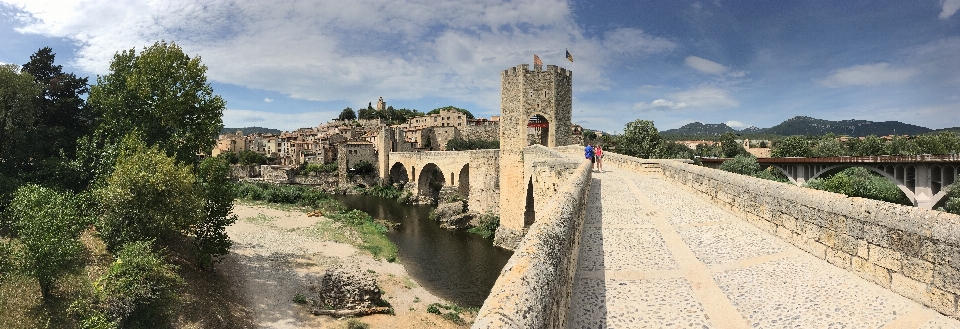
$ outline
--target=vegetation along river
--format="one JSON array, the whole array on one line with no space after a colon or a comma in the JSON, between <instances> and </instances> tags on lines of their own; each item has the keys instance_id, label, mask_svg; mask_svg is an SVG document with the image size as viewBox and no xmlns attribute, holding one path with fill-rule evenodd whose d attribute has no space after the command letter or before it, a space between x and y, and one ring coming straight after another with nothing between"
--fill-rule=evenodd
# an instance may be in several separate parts
<instances>
[{"instance_id":1,"label":"vegetation along river","mask_svg":"<svg viewBox=\"0 0 960 329\"><path fill-rule=\"evenodd\" d=\"M490 240L462 230L449 230L440 228L439 223L428 218L432 207L424 205L413 205L401 204L392 199L363 195L338 195L334 197L342 202L350 209L357 209L368 213L375 218L401 224L387 233L387 237L397 245L400 260L407 271L415 280L433 294L464 307L480 307L490 292L500 272L513 253L493 246Z\"/></svg>"}]
</instances>

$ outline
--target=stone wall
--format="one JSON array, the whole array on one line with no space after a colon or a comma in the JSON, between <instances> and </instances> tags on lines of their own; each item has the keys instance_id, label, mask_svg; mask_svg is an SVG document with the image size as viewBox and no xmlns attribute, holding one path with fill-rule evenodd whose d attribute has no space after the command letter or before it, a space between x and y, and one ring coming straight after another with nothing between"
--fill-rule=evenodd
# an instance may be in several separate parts
<instances>
[{"instance_id":1,"label":"stone wall","mask_svg":"<svg viewBox=\"0 0 960 329\"><path fill-rule=\"evenodd\" d=\"M230 165L230 175L231 179L237 180L260 177L260 172L258 167L254 165L250 165L246 166L242 165Z\"/></svg>"},{"instance_id":2,"label":"stone wall","mask_svg":"<svg viewBox=\"0 0 960 329\"><path fill-rule=\"evenodd\" d=\"M466 139L499 140L499 124L485 124L483 125L468 125L461 129L461 138Z\"/></svg>"},{"instance_id":3,"label":"stone wall","mask_svg":"<svg viewBox=\"0 0 960 329\"><path fill-rule=\"evenodd\" d=\"M686 187L728 210L739 214L750 223L836 266L843 268L879 285L934 309L941 313L958 319L958 296L960 292L960 216L942 212L854 197L795 186L667 160L640 159L607 152L603 161L626 169L649 172L650 167L659 166L667 179Z\"/></svg>"},{"instance_id":4,"label":"stone wall","mask_svg":"<svg viewBox=\"0 0 960 329\"><path fill-rule=\"evenodd\" d=\"M567 181L560 186L559 191L547 204L542 214L530 228L513 255L505 266L475 320L472 328L565 328L565 317L569 307L573 281L576 267L586 203L592 179L590 162L583 161Z\"/></svg>"}]
</instances>

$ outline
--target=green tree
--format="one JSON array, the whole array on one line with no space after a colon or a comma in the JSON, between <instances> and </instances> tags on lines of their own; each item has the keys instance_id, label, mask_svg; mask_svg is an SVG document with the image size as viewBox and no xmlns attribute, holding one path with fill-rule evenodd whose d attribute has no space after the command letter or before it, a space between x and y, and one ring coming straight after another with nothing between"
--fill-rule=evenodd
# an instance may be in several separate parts
<instances>
[{"instance_id":1,"label":"green tree","mask_svg":"<svg viewBox=\"0 0 960 329\"><path fill-rule=\"evenodd\" d=\"M861 167L851 167L829 177L824 179L815 179L808 181L806 187L857 197L866 198L899 204L910 205L912 204L899 188L892 182L887 179L872 172L868 169Z\"/></svg>"},{"instance_id":2,"label":"green tree","mask_svg":"<svg viewBox=\"0 0 960 329\"><path fill-rule=\"evenodd\" d=\"M215 259L214 257L227 254L232 243L225 231L226 227L232 224L237 220L237 216L231 214L235 197L234 187L230 179L230 168L228 163L222 159L211 157L203 160L198 167L197 180L198 187L204 201L203 210L203 218L191 228L194 236L198 254L202 264L209 268Z\"/></svg>"},{"instance_id":3,"label":"green tree","mask_svg":"<svg viewBox=\"0 0 960 329\"><path fill-rule=\"evenodd\" d=\"M499 149L500 145L499 140L492 140L472 139L466 140L458 138L455 138L448 141L446 145L446 150L451 151L476 150L481 149Z\"/></svg>"},{"instance_id":4,"label":"green tree","mask_svg":"<svg viewBox=\"0 0 960 329\"><path fill-rule=\"evenodd\" d=\"M347 108L343 109L338 117L338 120L343 121L349 121L356 120L357 116L353 109L349 107L345 107Z\"/></svg>"},{"instance_id":5,"label":"green tree","mask_svg":"<svg viewBox=\"0 0 960 329\"><path fill-rule=\"evenodd\" d=\"M83 246L79 240L79 235L89 222L79 198L68 192L59 192L55 190L31 184L20 188L16 193L8 210L12 218L14 228L24 248L23 256L23 270L38 280L43 298L49 298L51 289L58 278L78 268L81 261Z\"/></svg>"},{"instance_id":6,"label":"green tree","mask_svg":"<svg viewBox=\"0 0 960 329\"><path fill-rule=\"evenodd\" d=\"M913 139L907 137L901 136L896 136L891 140L890 150L891 148L890 154L895 155L915 155L921 153L921 149Z\"/></svg>"},{"instance_id":7,"label":"green tree","mask_svg":"<svg viewBox=\"0 0 960 329\"><path fill-rule=\"evenodd\" d=\"M148 147L133 135L129 135L122 140L118 159L111 174L105 178L104 185L95 192L102 208L97 228L109 250L114 251L125 243L137 241L164 240L187 231L196 224L202 216L204 207L203 201L194 184L196 180L189 166L178 164L174 158L166 156L157 146Z\"/></svg>"},{"instance_id":8,"label":"green tree","mask_svg":"<svg viewBox=\"0 0 960 329\"><path fill-rule=\"evenodd\" d=\"M453 106L445 106L447 107L443 107L437 108L426 113L427 115L434 114L439 114L441 110L450 110L457 111L463 113L466 117L468 119L474 119L474 115L469 111L465 109L460 108Z\"/></svg>"},{"instance_id":9,"label":"green tree","mask_svg":"<svg viewBox=\"0 0 960 329\"><path fill-rule=\"evenodd\" d=\"M251 150L242 150L238 155L238 160L241 165L264 165L268 163L267 157L262 154L255 152Z\"/></svg>"},{"instance_id":10,"label":"green tree","mask_svg":"<svg viewBox=\"0 0 960 329\"><path fill-rule=\"evenodd\" d=\"M954 183L946 188L946 195L943 197L946 198L944 207L940 210L960 215L960 183ZM956 182L960 182L960 174L954 181Z\"/></svg>"},{"instance_id":11,"label":"green tree","mask_svg":"<svg viewBox=\"0 0 960 329\"><path fill-rule=\"evenodd\" d=\"M371 120L380 119L378 111L374 109L371 107L372 108L360 109L358 112L358 119L365 120Z\"/></svg>"},{"instance_id":12,"label":"green tree","mask_svg":"<svg viewBox=\"0 0 960 329\"><path fill-rule=\"evenodd\" d=\"M34 77L26 72L21 72L18 66L13 64L2 64L0 68L0 170L0 174L7 175L14 175L20 167L29 162L29 152L23 152L29 148L27 137L33 125L35 118L35 113L38 97L41 93L41 87L34 81Z\"/></svg>"},{"instance_id":13,"label":"green tree","mask_svg":"<svg viewBox=\"0 0 960 329\"><path fill-rule=\"evenodd\" d=\"M955 154L960 152L960 136L952 132L942 132L935 134L927 134L918 136L915 140L920 149L922 154L931 154L936 155Z\"/></svg>"},{"instance_id":14,"label":"green tree","mask_svg":"<svg viewBox=\"0 0 960 329\"><path fill-rule=\"evenodd\" d=\"M807 139L801 136L791 136L780 140L774 145L774 149L772 151L772 157L809 157L811 153Z\"/></svg>"},{"instance_id":15,"label":"green tree","mask_svg":"<svg viewBox=\"0 0 960 329\"><path fill-rule=\"evenodd\" d=\"M115 54L110 66L111 74L97 77L97 84L91 88L88 103L103 117L97 133L109 143L116 143L130 132L138 131L146 145L156 145L167 154L173 155L180 162L197 163L197 152L210 152L222 127L222 114L226 104L221 97L215 95L205 76L207 68L201 62L199 57L189 58L177 44L160 41L138 53L133 49Z\"/></svg>"},{"instance_id":16,"label":"green tree","mask_svg":"<svg viewBox=\"0 0 960 329\"><path fill-rule=\"evenodd\" d=\"M660 153L663 141L652 121L639 119L625 124L624 132L620 137L618 141L617 148L622 154L636 157L645 158L658 157Z\"/></svg>"},{"instance_id":17,"label":"green tree","mask_svg":"<svg viewBox=\"0 0 960 329\"><path fill-rule=\"evenodd\" d=\"M832 133L827 133L819 139L813 142L814 146L810 153L811 156L816 157L838 157L847 155L847 152L842 142L838 139L836 135Z\"/></svg>"},{"instance_id":18,"label":"green tree","mask_svg":"<svg viewBox=\"0 0 960 329\"><path fill-rule=\"evenodd\" d=\"M874 156L891 154L891 150L884 140L874 135L870 135L862 139L853 139L850 144L851 151L851 155L858 156Z\"/></svg>"},{"instance_id":19,"label":"green tree","mask_svg":"<svg viewBox=\"0 0 960 329\"><path fill-rule=\"evenodd\" d=\"M719 169L722 170L748 176L753 176L760 172L761 168L756 158L751 155L737 155L732 160L728 160L722 163Z\"/></svg>"},{"instance_id":20,"label":"green tree","mask_svg":"<svg viewBox=\"0 0 960 329\"><path fill-rule=\"evenodd\" d=\"M174 299L173 293L175 288L183 284L182 278L176 273L177 267L166 263L162 257L152 251L150 241L141 241L124 244L116 253L116 259L110 266L107 274L95 282L98 304L109 317L124 328L139 327L147 328L154 327L163 319L164 305Z\"/></svg>"},{"instance_id":21,"label":"green tree","mask_svg":"<svg viewBox=\"0 0 960 329\"><path fill-rule=\"evenodd\" d=\"M92 132L95 118L93 114L86 105L83 95L89 91L88 78L80 78L71 73L64 73L61 65L54 64L56 54L48 47L43 47L31 56L29 62L23 65L22 70L32 75L36 83L43 89L37 102L35 134L33 139L35 143L31 149L38 154L34 158L43 158L56 157L62 152L71 157L76 151L76 143L80 137Z\"/></svg>"},{"instance_id":22,"label":"green tree","mask_svg":"<svg viewBox=\"0 0 960 329\"><path fill-rule=\"evenodd\" d=\"M721 149L723 157L732 158L741 155L749 154L748 153L741 144L736 141L736 135L731 132L726 132L721 135L719 140L721 144Z\"/></svg>"}]
</instances>

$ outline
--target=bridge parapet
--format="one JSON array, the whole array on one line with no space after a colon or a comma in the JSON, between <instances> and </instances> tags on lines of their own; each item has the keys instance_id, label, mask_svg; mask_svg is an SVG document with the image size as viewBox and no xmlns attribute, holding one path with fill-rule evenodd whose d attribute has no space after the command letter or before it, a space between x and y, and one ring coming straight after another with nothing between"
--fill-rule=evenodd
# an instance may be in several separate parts
<instances>
[{"instance_id":1,"label":"bridge parapet","mask_svg":"<svg viewBox=\"0 0 960 329\"><path fill-rule=\"evenodd\" d=\"M729 211L741 214L748 222L838 267L845 269L879 285L934 309L945 315L960 318L957 301L960 294L960 216L948 213L860 198L795 186L672 161L660 161L660 165L666 178L690 189ZM627 165L620 168L636 168L649 161L606 152L604 161Z\"/></svg>"},{"instance_id":2,"label":"bridge parapet","mask_svg":"<svg viewBox=\"0 0 960 329\"><path fill-rule=\"evenodd\" d=\"M561 185L525 236L506 265L475 320L473 328L562 328L565 324L565 317L569 307L580 242L586 202L591 183L591 163L583 160L569 179Z\"/></svg>"}]
</instances>

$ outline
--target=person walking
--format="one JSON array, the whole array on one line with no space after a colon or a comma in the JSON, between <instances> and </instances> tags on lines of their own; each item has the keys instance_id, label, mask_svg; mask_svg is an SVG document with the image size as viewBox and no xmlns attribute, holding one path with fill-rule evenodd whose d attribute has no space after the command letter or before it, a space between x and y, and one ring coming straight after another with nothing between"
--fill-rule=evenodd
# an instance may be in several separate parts
<instances>
[{"instance_id":1,"label":"person walking","mask_svg":"<svg viewBox=\"0 0 960 329\"><path fill-rule=\"evenodd\" d=\"M593 166L595 167L595 151L591 143L588 143L584 150L585 154L585 158L590 160Z\"/></svg>"},{"instance_id":2,"label":"person walking","mask_svg":"<svg viewBox=\"0 0 960 329\"><path fill-rule=\"evenodd\" d=\"M596 164L598 168L600 173L604 172L602 168L602 163L603 151L600 145L599 145L594 148L594 155Z\"/></svg>"}]
</instances>

